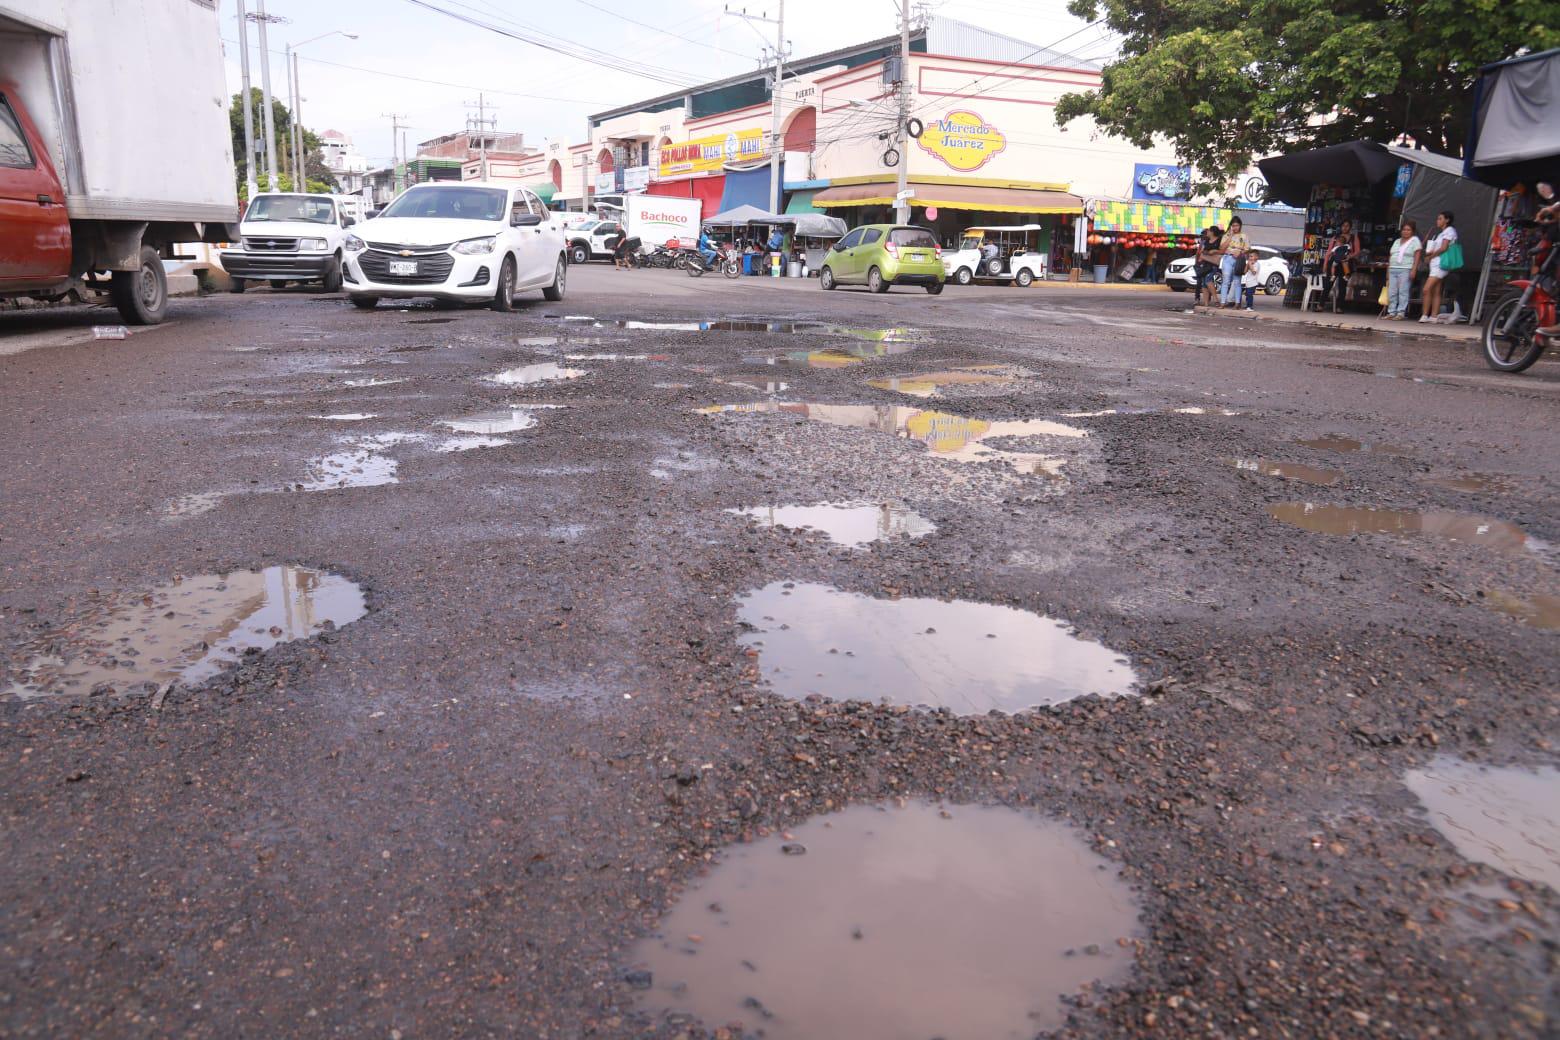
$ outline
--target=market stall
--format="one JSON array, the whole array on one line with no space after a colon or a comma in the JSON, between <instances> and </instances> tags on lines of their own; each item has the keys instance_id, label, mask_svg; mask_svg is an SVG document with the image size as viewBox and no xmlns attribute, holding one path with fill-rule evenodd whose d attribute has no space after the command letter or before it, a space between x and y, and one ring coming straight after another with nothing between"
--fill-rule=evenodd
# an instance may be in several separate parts
<instances>
[{"instance_id":1,"label":"market stall","mask_svg":"<svg viewBox=\"0 0 1560 1040\"><path fill-rule=\"evenodd\" d=\"M704 219L702 223L706 229L726 229L728 240L736 251L743 254L744 273L754 274L769 273L776 254L767 249L767 242L774 228L782 228L785 236L785 246L780 252L780 274L791 273L790 262L797 263L796 273L800 274L801 260L794 255L795 227L807 214L774 214L750 205L741 205Z\"/></svg>"},{"instance_id":2,"label":"market stall","mask_svg":"<svg viewBox=\"0 0 1560 1040\"><path fill-rule=\"evenodd\" d=\"M1199 232L1211 226L1227 227L1233 210L1221 207L1106 199L1093 199L1086 207L1089 217L1088 225L1076 232L1074 246L1079 255L1079 266L1093 267L1094 281L1103 282L1112 277L1122 281L1131 281L1144 265L1152 265L1163 273L1171 260L1195 252Z\"/></svg>"},{"instance_id":3,"label":"market stall","mask_svg":"<svg viewBox=\"0 0 1560 1040\"><path fill-rule=\"evenodd\" d=\"M821 268L824 257L832 246L847 233L848 227L843 219L820 213L799 212L786 215L795 218L793 249L800 256L803 274L810 274Z\"/></svg>"}]
</instances>

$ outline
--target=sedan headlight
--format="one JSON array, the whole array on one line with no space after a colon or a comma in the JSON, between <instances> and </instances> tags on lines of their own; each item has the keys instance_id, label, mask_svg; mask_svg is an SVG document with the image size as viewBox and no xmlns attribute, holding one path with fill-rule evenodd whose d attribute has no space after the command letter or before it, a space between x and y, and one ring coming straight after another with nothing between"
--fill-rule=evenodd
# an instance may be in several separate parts
<instances>
[{"instance_id":1,"label":"sedan headlight","mask_svg":"<svg viewBox=\"0 0 1560 1040\"><path fill-rule=\"evenodd\" d=\"M496 248L496 235L482 238L470 239L456 243L453 247L453 252L460 254L471 255L489 254Z\"/></svg>"},{"instance_id":2,"label":"sedan headlight","mask_svg":"<svg viewBox=\"0 0 1560 1040\"><path fill-rule=\"evenodd\" d=\"M349 234L344 238L343 245L345 250L353 252L359 252L366 249L366 243L356 235Z\"/></svg>"},{"instance_id":3,"label":"sedan headlight","mask_svg":"<svg viewBox=\"0 0 1560 1040\"><path fill-rule=\"evenodd\" d=\"M324 252L327 248L327 241L322 238L301 238L299 241L299 250L303 252Z\"/></svg>"}]
</instances>

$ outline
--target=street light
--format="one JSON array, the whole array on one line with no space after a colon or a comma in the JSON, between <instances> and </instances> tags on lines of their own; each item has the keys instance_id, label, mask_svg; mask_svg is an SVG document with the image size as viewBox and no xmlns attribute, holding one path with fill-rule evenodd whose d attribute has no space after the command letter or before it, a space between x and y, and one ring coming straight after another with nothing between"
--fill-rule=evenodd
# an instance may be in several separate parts
<instances>
[{"instance_id":1,"label":"street light","mask_svg":"<svg viewBox=\"0 0 1560 1040\"><path fill-rule=\"evenodd\" d=\"M339 30L333 30L308 39L298 44L288 44L286 51L286 63L289 74L289 88L292 101L292 128L291 139L293 158L293 169L294 189L298 191L306 191L306 168L303 153L303 131L301 119L301 85L299 76L296 51L304 45L336 35L340 35L354 41L358 39L358 35Z\"/></svg>"}]
</instances>

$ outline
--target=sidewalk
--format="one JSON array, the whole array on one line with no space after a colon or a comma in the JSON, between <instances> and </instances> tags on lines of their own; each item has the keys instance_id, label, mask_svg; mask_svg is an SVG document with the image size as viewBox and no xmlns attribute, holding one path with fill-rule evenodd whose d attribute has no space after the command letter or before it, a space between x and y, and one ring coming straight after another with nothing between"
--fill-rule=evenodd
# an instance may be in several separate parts
<instances>
[{"instance_id":1,"label":"sidewalk","mask_svg":"<svg viewBox=\"0 0 1560 1040\"><path fill-rule=\"evenodd\" d=\"M1476 343L1483 333L1480 325L1426 323L1422 324L1417 321L1392 321L1361 314L1337 314L1315 311L1307 313L1295 308L1285 308L1276 297L1259 297L1255 311L1211 309L1198 305L1195 313L1227 318L1270 320L1294 325L1362 332L1382 333L1455 342ZM1266 299L1268 307L1261 306Z\"/></svg>"}]
</instances>

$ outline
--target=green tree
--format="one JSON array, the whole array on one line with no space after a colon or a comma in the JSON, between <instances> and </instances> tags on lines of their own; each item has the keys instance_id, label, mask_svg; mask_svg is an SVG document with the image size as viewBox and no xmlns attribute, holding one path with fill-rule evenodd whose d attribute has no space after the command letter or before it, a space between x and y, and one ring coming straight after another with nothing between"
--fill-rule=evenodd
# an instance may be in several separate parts
<instances>
[{"instance_id":1,"label":"green tree","mask_svg":"<svg viewBox=\"0 0 1560 1040\"><path fill-rule=\"evenodd\" d=\"M1070 0L1068 11L1091 22L1099 19L1123 38L1119 57L1105 66L1099 90L1064 95L1055 112L1059 124L1090 116L1102 130L1145 148L1167 137L1181 160L1196 167L1198 188L1218 192L1251 163L1252 157L1363 138L1386 142L1406 133L1434 151L1459 156L1471 109L1473 83L1480 65L1560 44L1560 22L1554 0Z\"/></svg>"},{"instance_id":2,"label":"green tree","mask_svg":"<svg viewBox=\"0 0 1560 1040\"><path fill-rule=\"evenodd\" d=\"M337 180L325 164L320 138L304 127L304 166L307 182L306 191L313 193L330 193L338 190ZM273 96L272 113L277 142L278 191L293 191L293 179L285 171L292 166L292 118L290 110ZM234 94L230 106L230 131L232 136L237 182L241 196L245 190L247 166L244 148L242 94ZM262 119L264 94L260 88L251 88L251 109L257 154L262 146L264 131ZM269 190L262 155L256 154L256 182L262 190Z\"/></svg>"}]
</instances>

